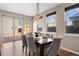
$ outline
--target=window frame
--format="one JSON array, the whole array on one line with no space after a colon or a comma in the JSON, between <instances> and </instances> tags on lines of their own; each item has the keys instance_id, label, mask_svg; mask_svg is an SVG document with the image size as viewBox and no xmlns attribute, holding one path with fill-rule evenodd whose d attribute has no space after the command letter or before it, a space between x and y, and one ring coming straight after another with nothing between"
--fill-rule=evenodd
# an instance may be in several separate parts
<instances>
[{"instance_id":1,"label":"window frame","mask_svg":"<svg viewBox=\"0 0 79 59\"><path fill-rule=\"evenodd\" d=\"M65 17L66 15L66 11L74 9L78 7L79 7L79 3L72 5L65 8ZM64 21L65 25L65 35L69 35L73 36L76 35L74 36L79 36L79 33L68 33L66 30L66 25L67 27L66 20L66 16Z\"/></svg>"},{"instance_id":2,"label":"window frame","mask_svg":"<svg viewBox=\"0 0 79 59\"><path fill-rule=\"evenodd\" d=\"M49 33L52 32L52 33L56 33L57 30L57 23L55 27L56 30L55 31L48 31L48 24L51 24L51 23L48 23L48 20L47 17L52 15L52 16L55 15L55 18L56 18L56 11L52 12L46 15L46 26L47 28L46 29L47 29L47 32L49 32ZM58 22L56 21L56 22ZM56 20L56 19L55 19Z\"/></svg>"},{"instance_id":3,"label":"window frame","mask_svg":"<svg viewBox=\"0 0 79 59\"><path fill-rule=\"evenodd\" d=\"M43 21L42 17L38 22L37 26L37 30L38 32L42 32L43 30L43 26L41 27L38 26L39 22L39 21ZM41 30L39 30L40 27Z\"/></svg>"}]
</instances>

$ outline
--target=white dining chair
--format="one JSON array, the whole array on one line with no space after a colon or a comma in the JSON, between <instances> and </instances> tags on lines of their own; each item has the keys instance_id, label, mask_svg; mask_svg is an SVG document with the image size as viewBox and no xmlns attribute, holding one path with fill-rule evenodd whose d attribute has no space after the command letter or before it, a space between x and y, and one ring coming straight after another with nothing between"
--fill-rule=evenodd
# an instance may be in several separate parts
<instances>
[{"instance_id":1,"label":"white dining chair","mask_svg":"<svg viewBox=\"0 0 79 59\"><path fill-rule=\"evenodd\" d=\"M27 46L26 35L21 35L22 39L22 51L24 54L24 47L26 49L25 52L26 55L27 53Z\"/></svg>"},{"instance_id":2,"label":"white dining chair","mask_svg":"<svg viewBox=\"0 0 79 59\"><path fill-rule=\"evenodd\" d=\"M47 37L53 39L53 34L46 34L46 36L49 36Z\"/></svg>"},{"instance_id":3,"label":"white dining chair","mask_svg":"<svg viewBox=\"0 0 79 59\"><path fill-rule=\"evenodd\" d=\"M31 54L32 52L32 55L38 55L38 52L37 47L32 36L28 36L27 39L27 43L29 51L29 57Z\"/></svg>"},{"instance_id":4,"label":"white dining chair","mask_svg":"<svg viewBox=\"0 0 79 59\"><path fill-rule=\"evenodd\" d=\"M46 49L45 49L44 53L45 51L44 55L47 56L57 56L58 55L59 47L60 49L61 39L63 38L54 38L52 44Z\"/></svg>"}]
</instances>

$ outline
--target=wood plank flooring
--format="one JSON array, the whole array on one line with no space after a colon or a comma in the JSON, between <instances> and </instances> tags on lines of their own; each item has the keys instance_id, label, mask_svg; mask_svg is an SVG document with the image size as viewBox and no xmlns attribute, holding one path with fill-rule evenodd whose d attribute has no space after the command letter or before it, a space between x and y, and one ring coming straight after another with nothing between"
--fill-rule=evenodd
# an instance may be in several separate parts
<instances>
[{"instance_id":1,"label":"wood plank flooring","mask_svg":"<svg viewBox=\"0 0 79 59\"><path fill-rule=\"evenodd\" d=\"M22 42L20 41L17 41L15 42L4 43L3 46L3 47L1 52L2 56L22 56Z\"/></svg>"},{"instance_id":2,"label":"wood plank flooring","mask_svg":"<svg viewBox=\"0 0 79 59\"><path fill-rule=\"evenodd\" d=\"M3 43L3 45L1 53L2 56L26 56L26 54L22 52L22 44L21 40L19 41L10 42L6 43ZM62 49L59 50L59 55L62 56L73 56L74 54L70 52L66 51ZM27 56L28 54L29 48L28 50L27 48Z\"/></svg>"}]
</instances>

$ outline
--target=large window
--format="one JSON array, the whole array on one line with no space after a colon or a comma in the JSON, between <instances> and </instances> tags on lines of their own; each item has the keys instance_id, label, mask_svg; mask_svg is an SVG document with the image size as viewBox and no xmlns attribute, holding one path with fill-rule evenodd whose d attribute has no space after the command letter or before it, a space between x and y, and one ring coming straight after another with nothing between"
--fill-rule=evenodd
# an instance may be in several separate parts
<instances>
[{"instance_id":1,"label":"large window","mask_svg":"<svg viewBox=\"0 0 79 59\"><path fill-rule=\"evenodd\" d=\"M43 19L41 19L38 21L37 30L38 31L42 31L43 23Z\"/></svg>"},{"instance_id":2,"label":"large window","mask_svg":"<svg viewBox=\"0 0 79 59\"><path fill-rule=\"evenodd\" d=\"M3 30L3 37L14 36L12 35L19 36L22 31L23 28L24 33L28 32L32 32L32 28L33 26L32 25L33 23L31 19L29 18L30 19L25 18L27 19L23 18L15 17L4 15L2 15L2 19L3 23L2 22Z\"/></svg>"},{"instance_id":3,"label":"large window","mask_svg":"<svg viewBox=\"0 0 79 59\"><path fill-rule=\"evenodd\" d=\"M23 25L24 19L22 18L14 18L15 20L15 36L20 35L20 30L21 32L23 27L24 23Z\"/></svg>"},{"instance_id":4,"label":"large window","mask_svg":"<svg viewBox=\"0 0 79 59\"><path fill-rule=\"evenodd\" d=\"M6 16L2 16L3 24L2 22L3 28L3 37L13 36L13 17Z\"/></svg>"},{"instance_id":5,"label":"large window","mask_svg":"<svg viewBox=\"0 0 79 59\"><path fill-rule=\"evenodd\" d=\"M56 32L56 12L55 12L48 14L47 17L47 32Z\"/></svg>"},{"instance_id":6,"label":"large window","mask_svg":"<svg viewBox=\"0 0 79 59\"><path fill-rule=\"evenodd\" d=\"M79 4L74 4L76 5L73 5L69 7L65 8L66 14L65 18L66 16L66 18L65 22L66 20L66 32L68 33L72 33L79 34Z\"/></svg>"},{"instance_id":7,"label":"large window","mask_svg":"<svg viewBox=\"0 0 79 59\"><path fill-rule=\"evenodd\" d=\"M23 19L22 18L18 18L5 15L2 16L3 24L3 34L4 38L6 36L13 36L13 32L16 37L18 34L19 36L20 32L19 34L18 29L23 27ZM14 32L15 32L16 33L14 33Z\"/></svg>"}]
</instances>

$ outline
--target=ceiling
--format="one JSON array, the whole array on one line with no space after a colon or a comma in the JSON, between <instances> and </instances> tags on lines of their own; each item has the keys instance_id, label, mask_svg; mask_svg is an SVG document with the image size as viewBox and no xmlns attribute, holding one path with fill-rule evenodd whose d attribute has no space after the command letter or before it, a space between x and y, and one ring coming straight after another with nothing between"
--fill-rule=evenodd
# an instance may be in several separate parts
<instances>
[{"instance_id":1,"label":"ceiling","mask_svg":"<svg viewBox=\"0 0 79 59\"><path fill-rule=\"evenodd\" d=\"M36 14L36 8L37 4L35 3L0 3L0 10L3 10L12 12L21 14L29 16L35 16ZM58 3L39 3L39 12L41 13L54 7L60 4Z\"/></svg>"}]
</instances>

